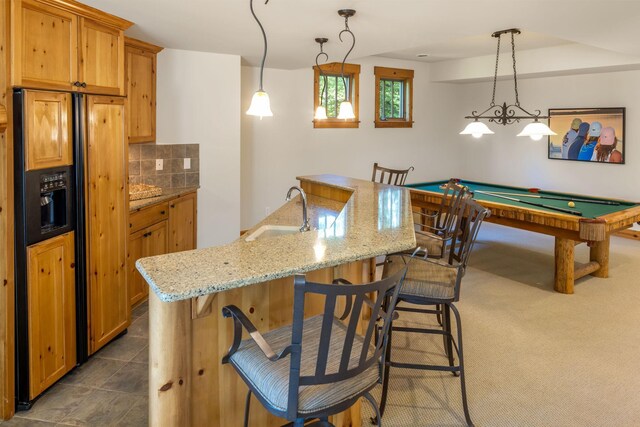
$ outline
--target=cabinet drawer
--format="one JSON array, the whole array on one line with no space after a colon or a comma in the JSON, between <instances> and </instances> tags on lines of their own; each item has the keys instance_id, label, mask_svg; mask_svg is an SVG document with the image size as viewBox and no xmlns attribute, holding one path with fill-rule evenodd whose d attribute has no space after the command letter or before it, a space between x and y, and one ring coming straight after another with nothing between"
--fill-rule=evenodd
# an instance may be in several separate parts
<instances>
[{"instance_id":1,"label":"cabinet drawer","mask_svg":"<svg viewBox=\"0 0 640 427\"><path fill-rule=\"evenodd\" d=\"M164 220L168 218L169 207L167 202L156 204L134 212L130 213L129 226L129 233L132 233Z\"/></svg>"}]
</instances>

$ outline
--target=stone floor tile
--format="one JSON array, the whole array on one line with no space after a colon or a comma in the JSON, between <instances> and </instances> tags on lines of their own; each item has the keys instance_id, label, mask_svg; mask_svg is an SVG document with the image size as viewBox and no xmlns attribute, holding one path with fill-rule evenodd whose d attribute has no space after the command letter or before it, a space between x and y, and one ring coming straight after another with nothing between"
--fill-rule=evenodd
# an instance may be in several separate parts
<instances>
[{"instance_id":1,"label":"stone floor tile","mask_svg":"<svg viewBox=\"0 0 640 427\"><path fill-rule=\"evenodd\" d=\"M130 393L138 395L147 395L148 391L149 378L148 373L149 369L148 364L129 362L122 368L109 378L106 382L101 385L100 389Z\"/></svg>"},{"instance_id":2,"label":"stone floor tile","mask_svg":"<svg viewBox=\"0 0 640 427\"><path fill-rule=\"evenodd\" d=\"M53 422L60 422L70 413L80 406L86 397L91 393L92 389L82 386L64 384L58 383L50 389L42 396L38 399L30 410L18 412L17 416L21 418L26 418L30 420L37 420Z\"/></svg>"},{"instance_id":3,"label":"stone floor tile","mask_svg":"<svg viewBox=\"0 0 640 427\"><path fill-rule=\"evenodd\" d=\"M118 426L122 424L126 415L139 401L141 397L130 394L104 390L92 390L79 407L62 420L62 423L79 426Z\"/></svg>"},{"instance_id":4,"label":"stone floor tile","mask_svg":"<svg viewBox=\"0 0 640 427\"><path fill-rule=\"evenodd\" d=\"M129 362L133 357L137 355L141 349L145 347L148 343L148 338L134 337L127 334L117 339L109 344L97 353L94 357L106 359L114 359Z\"/></svg>"},{"instance_id":5,"label":"stone floor tile","mask_svg":"<svg viewBox=\"0 0 640 427\"><path fill-rule=\"evenodd\" d=\"M148 313L148 301L145 301L132 310L132 318L137 318L144 315Z\"/></svg>"},{"instance_id":6,"label":"stone floor tile","mask_svg":"<svg viewBox=\"0 0 640 427\"><path fill-rule=\"evenodd\" d=\"M149 350L148 346L144 348L132 359L132 362L143 363L149 364Z\"/></svg>"},{"instance_id":7,"label":"stone floor tile","mask_svg":"<svg viewBox=\"0 0 640 427\"><path fill-rule=\"evenodd\" d=\"M148 340L149 334L149 319L148 314L144 314L134 320L128 329L128 336L147 338Z\"/></svg>"},{"instance_id":8,"label":"stone floor tile","mask_svg":"<svg viewBox=\"0 0 640 427\"><path fill-rule=\"evenodd\" d=\"M149 412L149 404L147 396L142 396L126 415L119 425L121 427L134 427L147 426L149 417L148 410Z\"/></svg>"},{"instance_id":9,"label":"stone floor tile","mask_svg":"<svg viewBox=\"0 0 640 427\"><path fill-rule=\"evenodd\" d=\"M67 384L82 385L88 387L98 387L103 384L106 380L128 363L127 362L118 360L106 359L93 357L84 364L76 368L62 379L60 383Z\"/></svg>"}]
</instances>

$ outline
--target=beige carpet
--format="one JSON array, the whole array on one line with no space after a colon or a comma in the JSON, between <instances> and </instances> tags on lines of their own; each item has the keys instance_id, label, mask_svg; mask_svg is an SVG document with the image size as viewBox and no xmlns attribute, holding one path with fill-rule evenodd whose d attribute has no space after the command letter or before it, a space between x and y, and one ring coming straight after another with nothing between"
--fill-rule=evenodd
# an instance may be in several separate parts
<instances>
[{"instance_id":1,"label":"beige carpet","mask_svg":"<svg viewBox=\"0 0 640 427\"><path fill-rule=\"evenodd\" d=\"M463 324L468 394L472 419L477 426L640 426L640 242L618 238L612 238L610 279L600 279L589 276L578 281L574 296L553 292L553 237L487 224L483 228L463 284L461 300L458 304ZM400 369L392 369L390 392L383 426L464 426L458 379L446 373ZM394 337L395 360L445 363L440 339L397 333ZM401 319L410 323L434 323L434 317L403 313ZM577 260L588 258L588 247L581 245L576 248ZM364 404L363 416L366 421L372 413Z\"/></svg>"}]
</instances>

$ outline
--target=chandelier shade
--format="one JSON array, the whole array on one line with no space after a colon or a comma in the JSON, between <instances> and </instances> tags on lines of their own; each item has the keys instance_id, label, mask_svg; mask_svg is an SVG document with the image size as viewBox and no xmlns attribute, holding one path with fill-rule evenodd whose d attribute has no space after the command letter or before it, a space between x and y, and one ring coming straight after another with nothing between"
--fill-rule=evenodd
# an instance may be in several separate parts
<instances>
[{"instance_id":1,"label":"chandelier shade","mask_svg":"<svg viewBox=\"0 0 640 427\"><path fill-rule=\"evenodd\" d=\"M485 124L481 122L476 120L468 124L463 131L460 132L461 135L471 135L475 138L479 138L483 135L490 134L494 134L494 132Z\"/></svg>"},{"instance_id":2,"label":"chandelier shade","mask_svg":"<svg viewBox=\"0 0 640 427\"><path fill-rule=\"evenodd\" d=\"M558 134L554 132L546 125L537 121L532 122L534 123L530 123L516 136L528 136L532 139L536 141L541 140L545 136L552 136Z\"/></svg>"},{"instance_id":3,"label":"chandelier shade","mask_svg":"<svg viewBox=\"0 0 640 427\"><path fill-rule=\"evenodd\" d=\"M259 27L263 36L264 48L260 69L259 90L254 93L250 107L246 112L247 115L257 116L261 119L264 117L269 117L273 116L270 106L270 102L268 94L263 89L263 81L264 67L266 59L268 46L266 33L263 26L255 13L253 6L253 0L250 0L250 10L252 15ZM265 4L267 4L269 0L265 0Z\"/></svg>"}]
</instances>

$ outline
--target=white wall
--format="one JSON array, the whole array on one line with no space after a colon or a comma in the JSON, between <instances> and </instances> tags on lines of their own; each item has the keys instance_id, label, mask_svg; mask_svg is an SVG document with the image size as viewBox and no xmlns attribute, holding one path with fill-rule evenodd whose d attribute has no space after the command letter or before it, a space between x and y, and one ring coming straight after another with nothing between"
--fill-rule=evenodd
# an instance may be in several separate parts
<instances>
[{"instance_id":1,"label":"white wall","mask_svg":"<svg viewBox=\"0 0 640 427\"><path fill-rule=\"evenodd\" d=\"M412 165L417 169L408 176L411 182L433 179L443 179L461 172L463 160L451 137L451 132L460 113L458 95L464 86L430 82L429 65L411 61L400 61L377 57L352 62L361 64L360 85L360 129L314 129L312 124L313 112L313 71L311 67L294 71L266 69L264 75L264 88L269 93L274 117L261 120L244 114L258 85L259 69L251 67L242 67L242 227L247 229L263 218L267 207L273 210L282 205L288 188L297 184L296 175L331 173L366 179L370 179L373 162L392 167L404 168ZM382 66L414 69L414 125L412 129L374 129L374 66Z\"/></svg>"},{"instance_id":2,"label":"white wall","mask_svg":"<svg viewBox=\"0 0 640 427\"><path fill-rule=\"evenodd\" d=\"M554 160L547 159L547 140L537 141L515 135L521 131L525 123L504 126L488 124L497 133L478 140L451 133L451 143L459 147L459 152L464 158L465 171L463 178L528 187L537 187L584 194L640 200L640 96L640 70L611 73L529 79L519 80L520 103L529 110L540 109L546 114L548 108L603 107L626 107L626 165L600 164ZM491 83L463 84L463 105L456 115L458 124L453 130L462 129L465 123L462 117L474 110L481 110L489 102L491 94ZM513 82L499 82L497 100L513 99Z\"/></svg>"},{"instance_id":3,"label":"white wall","mask_svg":"<svg viewBox=\"0 0 640 427\"><path fill-rule=\"evenodd\" d=\"M198 193L198 248L227 243L237 238L240 228L240 69L240 56L166 49L158 55L157 86L157 142L161 144L200 143L200 189Z\"/></svg>"}]
</instances>

